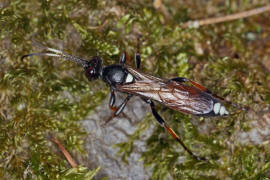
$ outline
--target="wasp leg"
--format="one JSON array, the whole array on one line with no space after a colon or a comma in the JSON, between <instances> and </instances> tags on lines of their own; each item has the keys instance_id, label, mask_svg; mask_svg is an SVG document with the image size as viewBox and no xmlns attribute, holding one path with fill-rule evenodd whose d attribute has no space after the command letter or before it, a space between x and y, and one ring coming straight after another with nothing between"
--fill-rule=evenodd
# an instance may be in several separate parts
<instances>
[{"instance_id":1,"label":"wasp leg","mask_svg":"<svg viewBox=\"0 0 270 180\"><path fill-rule=\"evenodd\" d=\"M120 62L118 63L123 64L126 62L126 54L127 56L126 52L123 52L120 58Z\"/></svg>"},{"instance_id":2,"label":"wasp leg","mask_svg":"<svg viewBox=\"0 0 270 180\"><path fill-rule=\"evenodd\" d=\"M186 151L195 159L199 161L202 160L207 160L206 158L202 157L200 157L194 154L191 150L187 148L181 139L174 131L172 128L170 128L160 115L158 113L155 108L155 106L153 102L150 99L145 101L149 104L150 104L151 110L152 110L152 114L153 114L155 118L161 126L165 128L168 132L177 142L181 144L181 145L184 149Z\"/></svg>"},{"instance_id":3,"label":"wasp leg","mask_svg":"<svg viewBox=\"0 0 270 180\"><path fill-rule=\"evenodd\" d=\"M137 40L137 48L136 46L137 52L135 54L135 58L136 68L139 69L140 69L141 60L140 51L140 38L138 35Z\"/></svg>"},{"instance_id":4,"label":"wasp leg","mask_svg":"<svg viewBox=\"0 0 270 180\"><path fill-rule=\"evenodd\" d=\"M107 120L106 121L103 125L103 126L107 124L109 122L115 117L119 115L124 109L127 103L133 95L129 94L121 104L122 105L120 105L117 107L113 106L115 101L115 95L113 90L112 90L109 107L114 111L113 115Z\"/></svg>"},{"instance_id":5,"label":"wasp leg","mask_svg":"<svg viewBox=\"0 0 270 180\"><path fill-rule=\"evenodd\" d=\"M141 59L140 54L138 51L136 54L135 52L135 56L136 68L139 69L140 69Z\"/></svg>"},{"instance_id":6,"label":"wasp leg","mask_svg":"<svg viewBox=\"0 0 270 180\"><path fill-rule=\"evenodd\" d=\"M114 117L119 115L123 110L125 107L127 103L133 95L131 95L129 94L122 103L117 109L114 114Z\"/></svg>"},{"instance_id":7,"label":"wasp leg","mask_svg":"<svg viewBox=\"0 0 270 180\"><path fill-rule=\"evenodd\" d=\"M112 111L116 112L117 109L118 108L114 106L115 102L115 94L113 89L111 89L111 94L109 102L109 107Z\"/></svg>"},{"instance_id":8,"label":"wasp leg","mask_svg":"<svg viewBox=\"0 0 270 180\"><path fill-rule=\"evenodd\" d=\"M123 64L127 63L126 62L126 61L130 61L130 58L126 52L124 51L121 56L120 58L120 62L118 63Z\"/></svg>"}]
</instances>

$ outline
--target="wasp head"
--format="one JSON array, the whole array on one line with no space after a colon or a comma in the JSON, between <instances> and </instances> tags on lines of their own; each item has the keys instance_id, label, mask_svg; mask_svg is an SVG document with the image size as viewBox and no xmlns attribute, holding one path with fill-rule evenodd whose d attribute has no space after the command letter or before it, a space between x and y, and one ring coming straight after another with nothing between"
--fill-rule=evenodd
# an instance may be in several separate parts
<instances>
[{"instance_id":1,"label":"wasp head","mask_svg":"<svg viewBox=\"0 0 270 180\"><path fill-rule=\"evenodd\" d=\"M93 57L93 58L84 65L85 73L85 74L89 81L96 80L100 75L102 68L102 61L100 57L96 56Z\"/></svg>"}]
</instances>

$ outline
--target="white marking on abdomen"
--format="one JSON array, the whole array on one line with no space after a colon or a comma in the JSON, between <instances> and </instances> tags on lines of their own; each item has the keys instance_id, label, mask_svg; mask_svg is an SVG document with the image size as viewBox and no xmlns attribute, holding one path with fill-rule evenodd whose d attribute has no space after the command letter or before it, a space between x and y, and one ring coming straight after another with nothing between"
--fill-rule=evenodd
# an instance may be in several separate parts
<instances>
[{"instance_id":1,"label":"white marking on abdomen","mask_svg":"<svg viewBox=\"0 0 270 180\"><path fill-rule=\"evenodd\" d=\"M222 103L215 103L214 106L213 110L216 115L219 114L222 116L224 115L228 115L229 113L223 105L220 104Z\"/></svg>"},{"instance_id":2,"label":"white marking on abdomen","mask_svg":"<svg viewBox=\"0 0 270 180\"><path fill-rule=\"evenodd\" d=\"M225 111L225 107L223 106L221 106L220 110L220 114L221 116L224 115Z\"/></svg>"},{"instance_id":3,"label":"white marking on abdomen","mask_svg":"<svg viewBox=\"0 0 270 180\"><path fill-rule=\"evenodd\" d=\"M226 115L228 115L229 113L226 109L226 107L224 113Z\"/></svg>"},{"instance_id":4,"label":"white marking on abdomen","mask_svg":"<svg viewBox=\"0 0 270 180\"><path fill-rule=\"evenodd\" d=\"M218 114L220 110L221 104L220 103L216 103L215 102L214 107L213 109L215 114Z\"/></svg>"}]
</instances>

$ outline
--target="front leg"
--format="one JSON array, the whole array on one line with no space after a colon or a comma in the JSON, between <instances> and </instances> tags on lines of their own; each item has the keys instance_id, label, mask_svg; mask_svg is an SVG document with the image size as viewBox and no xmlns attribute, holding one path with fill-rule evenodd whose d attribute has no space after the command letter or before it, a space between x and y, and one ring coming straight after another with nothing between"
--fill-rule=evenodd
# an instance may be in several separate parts
<instances>
[{"instance_id":1,"label":"front leg","mask_svg":"<svg viewBox=\"0 0 270 180\"><path fill-rule=\"evenodd\" d=\"M121 104L121 105L117 107L117 109L114 114L114 117L119 115L124 109L127 103L133 95L129 94Z\"/></svg>"},{"instance_id":2,"label":"front leg","mask_svg":"<svg viewBox=\"0 0 270 180\"><path fill-rule=\"evenodd\" d=\"M136 49L135 58L136 69L140 69L141 60L140 51L140 37L138 37L137 40L137 45ZM120 59L120 64L125 64L125 63L127 60L130 61L130 58L126 52L124 51L121 56Z\"/></svg>"},{"instance_id":3,"label":"front leg","mask_svg":"<svg viewBox=\"0 0 270 180\"><path fill-rule=\"evenodd\" d=\"M126 52L124 51L121 56L120 58L120 62L118 63L123 64L127 63L126 62L126 61L130 61L130 58Z\"/></svg>"},{"instance_id":4,"label":"front leg","mask_svg":"<svg viewBox=\"0 0 270 180\"><path fill-rule=\"evenodd\" d=\"M118 63L123 64L125 64L126 61L130 61L130 58L126 52L123 52L120 58L120 62ZM139 69L140 68L141 60L140 54L138 50L135 54L135 58L136 68Z\"/></svg>"},{"instance_id":5,"label":"front leg","mask_svg":"<svg viewBox=\"0 0 270 180\"><path fill-rule=\"evenodd\" d=\"M114 106L115 102L116 97L115 99L115 93L113 89L111 87L111 94L109 102L109 107L112 111L116 112L117 108Z\"/></svg>"},{"instance_id":6,"label":"front leg","mask_svg":"<svg viewBox=\"0 0 270 180\"><path fill-rule=\"evenodd\" d=\"M115 94L113 89L111 89L111 95L110 99L109 104L110 109L114 112L112 116L107 120L106 121L103 125L103 126L107 124L109 122L115 117L119 115L124 109L126 105L130 99L133 95L129 94L119 106L117 107L114 106L115 100Z\"/></svg>"}]
</instances>

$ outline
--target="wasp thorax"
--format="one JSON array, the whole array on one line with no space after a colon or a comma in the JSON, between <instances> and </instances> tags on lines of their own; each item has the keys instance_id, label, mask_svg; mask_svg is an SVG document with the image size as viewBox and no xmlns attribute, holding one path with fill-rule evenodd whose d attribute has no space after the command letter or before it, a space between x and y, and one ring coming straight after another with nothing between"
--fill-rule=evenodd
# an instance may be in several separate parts
<instances>
[{"instance_id":1,"label":"wasp thorax","mask_svg":"<svg viewBox=\"0 0 270 180\"><path fill-rule=\"evenodd\" d=\"M84 68L85 70L85 74L89 81L91 81L97 79L100 75L100 73L102 69L102 61L100 57L96 56L94 56L87 64Z\"/></svg>"}]
</instances>

